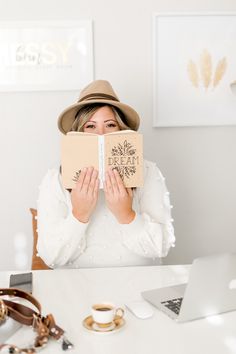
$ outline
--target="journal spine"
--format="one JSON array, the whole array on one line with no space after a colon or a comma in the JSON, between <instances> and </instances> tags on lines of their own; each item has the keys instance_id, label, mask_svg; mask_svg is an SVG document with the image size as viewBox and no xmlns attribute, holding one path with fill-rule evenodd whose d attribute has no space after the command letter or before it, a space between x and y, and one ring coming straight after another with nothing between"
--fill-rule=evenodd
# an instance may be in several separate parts
<instances>
[{"instance_id":1,"label":"journal spine","mask_svg":"<svg viewBox=\"0 0 236 354\"><path fill-rule=\"evenodd\" d=\"M103 182L105 178L105 164L104 147L104 136L100 135L98 137L98 149L99 167L99 176L100 184L99 188L103 188Z\"/></svg>"}]
</instances>

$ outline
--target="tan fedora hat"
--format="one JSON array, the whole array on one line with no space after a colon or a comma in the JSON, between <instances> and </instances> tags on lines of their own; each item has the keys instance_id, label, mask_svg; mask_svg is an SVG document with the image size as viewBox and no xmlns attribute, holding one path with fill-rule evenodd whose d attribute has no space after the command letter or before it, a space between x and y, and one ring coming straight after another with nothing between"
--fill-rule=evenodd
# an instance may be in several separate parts
<instances>
[{"instance_id":1,"label":"tan fedora hat","mask_svg":"<svg viewBox=\"0 0 236 354\"><path fill-rule=\"evenodd\" d=\"M108 81L102 80L96 80L92 82L82 90L79 97L78 102L70 106L63 111L60 115L58 119L58 127L60 131L64 134L71 130L72 125L75 119L76 114L79 110L81 108L92 103L102 103L106 104L111 105L118 108L124 115L129 126L133 130L138 130L140 120L138 113L134 109L127 105L120 102L111 85Z\"/></svg>"}]
</instances>

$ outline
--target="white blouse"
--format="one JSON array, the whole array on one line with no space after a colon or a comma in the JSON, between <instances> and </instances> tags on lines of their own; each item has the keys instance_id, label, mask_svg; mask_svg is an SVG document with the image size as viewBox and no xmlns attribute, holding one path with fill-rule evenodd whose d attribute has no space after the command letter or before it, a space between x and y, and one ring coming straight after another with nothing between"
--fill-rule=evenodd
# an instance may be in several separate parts
<instances>
[{"instance_id":1,"label":"white blouse","mask_svg":"<svg viewBox=\"0 0 236 354\"><path fill-rule=\"evenodd\" d=\"M129 224L119 224L115 217L106 206L103 190L100 190L96 208L88 223L82 223L73 216L70 194L62 185L59 169L53 169L48 171L41 184L37 206L38 212L38 242L37 247L39 256L52 268L62 267L67 268L120 266L139 265L148 265L158 263L158 258L167 256L170 246L174 246L175 239L171 215L171 206L169 200L169 193L166 188L165 180L155 163L144 161L144 187L134 189L133 204L133 209L136 213L134 220Z\"/></svg>"}]
</instances>

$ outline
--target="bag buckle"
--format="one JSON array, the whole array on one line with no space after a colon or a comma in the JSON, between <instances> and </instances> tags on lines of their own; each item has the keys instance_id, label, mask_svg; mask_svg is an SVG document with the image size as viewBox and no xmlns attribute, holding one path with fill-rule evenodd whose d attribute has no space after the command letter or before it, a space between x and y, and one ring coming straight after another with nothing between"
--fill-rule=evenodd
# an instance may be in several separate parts
<instances>
[{"instance_id":1,"label":"bag buckle","mask_svg":"<svg viewBox=\"0 0 236 354\"><path fill-rule=\"evenodd\" d=\"M0 324L4 322L5 322L8 312L8 309L6 305L3 300L0 300Z\"/></svg>"}]
</instances>

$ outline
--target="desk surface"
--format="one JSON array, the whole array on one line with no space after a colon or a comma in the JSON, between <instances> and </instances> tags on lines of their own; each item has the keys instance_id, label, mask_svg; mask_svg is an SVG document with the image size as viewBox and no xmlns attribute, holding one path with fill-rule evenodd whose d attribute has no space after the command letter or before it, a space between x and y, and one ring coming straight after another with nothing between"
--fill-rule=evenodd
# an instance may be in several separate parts
<instances>
[{"instance_id":1,"label":"desk surface","mask_svg":"<svg viewBox=\"0 0 236 354\"><path fill-rule=\"evenodd\" d=\"M231 354L236 353L236 311L187 323L178 324L155 308L153 318L144 320L138 319L127 310L125 314L126 324L119 332L107 334L87 332L82 325L82 320L90 314L90 308L93 303L108 301L120 306L129 301L141 300L140 292L144 290L186 282L189 274L190 266L180 266L125 267L119 268L87 269L43 271L35 271L33 275L34 288L33 293L41 303L43 314L53 313L58 325L65 329L68 337L76 347L66 353L71 354L119 354L173 354ZM11 342L17 344L24 344L32 342L29 338L31 332L28 328L24 328L14 335ZM50 340L50 344L41 352L47 354L56 354L63 353L59 344ZM0 287L7 287L9 282L9 272L0 272Z\"/></svg>"}]
</instances>

